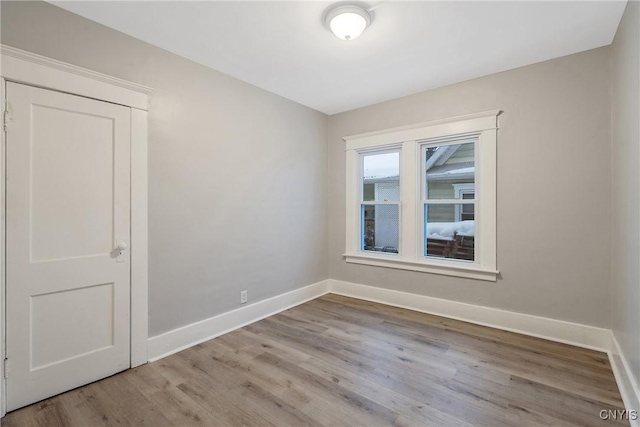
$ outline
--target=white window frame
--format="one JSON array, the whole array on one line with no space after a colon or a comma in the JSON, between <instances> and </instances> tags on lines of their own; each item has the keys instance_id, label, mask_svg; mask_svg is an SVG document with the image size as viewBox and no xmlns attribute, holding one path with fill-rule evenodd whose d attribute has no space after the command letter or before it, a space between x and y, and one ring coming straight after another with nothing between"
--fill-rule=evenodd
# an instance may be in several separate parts
<instances>
[{"instance_id":1,"label":"white window frame","mask_svg":"<svg viewBox=\"0 0 640 427\"><path fill-rule=\"evenodd\" d=\"M346 144L346 250L344 255L346 262L461 277L495 282L498 276L496 242L496 202L497 198L496 167L498 117L501 110L485 112L374 132L344 137ZM423 180L422 150L424 145L432 141L447 139L457 139L464 137L477 137L475 156L475 211L476 217L475 262L428 257L424 256L423 206L422 202ZM360 205L362 198L362 155L393 150L400 148L400 198L399 213L400 217L398 254L372 252L362 250L361 241Z\"/></svg>"}]
</instances>

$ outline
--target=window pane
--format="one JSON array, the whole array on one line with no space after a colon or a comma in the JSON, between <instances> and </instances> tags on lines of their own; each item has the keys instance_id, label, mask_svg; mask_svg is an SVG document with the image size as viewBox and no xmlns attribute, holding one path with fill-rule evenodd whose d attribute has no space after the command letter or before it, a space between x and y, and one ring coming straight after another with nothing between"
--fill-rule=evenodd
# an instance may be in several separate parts
<instances>
[{"instance_id":1,"label":"window pane","mask_svg":"<svg viewBox=\"0 0 640 427\"><path fill-rule=\"evenodd\" d=\"M474 210L475 206L471 204L465 204L461 206L456 210L456 221L472 221L475 219L474 216Z\"/></svg>"},{"instance_id":2,"label":"window pane","mask_svg":"<svg viewBox=\"0 0 640 427\"><path fill-rule=\"evenodd\" d=\"M398 205L394 204L385 204L383 205L362 205L361 213L362 245L363 250L370 251L398 253L399 227L399 212Z\"/></svg>"},{"instance_id":3,"label":"window pane","mask_svg":"<svg viewBox=\"0 0 640 427\"><path fill-rule=\"evenodd\" d=\"M393 152L391 153L363 155L363 201L399 201L399 152Z\"/></svg>"},{"instance_id":4,"label":"window pane","mask_svg":"<svg viewBox=\"0 0 640 427\"><path fill-rule=\"evenodd\" d=\"M474 211L474 205L470 204L425 204L424 216L425 224L425 256L431 257L448 258L461 260L474 261L475 230ZM457 220L456 215L463 215L463 220Z\"/></svg>"},{"instance_id":5,"label":"window pane","mask_svg":"<svg viewBox=\"0 0 640 427\"><path fill-rule=\"evenodd\" d=\"M430 146L426 148L425 163L426 178L425 193L425 199L458 199L463 197L459 189L461 187L466 187L468 192L469 186L474 184L475 180L475 142L465 142L465 143L437 146L434 147Z\"/></svg>"},{"instance_id":6,"label":"window pane","mask_svg":"<svg viewBox=\"0 0 640 427\"><path fill-rule=\"evenodd\" d=\"M466 192L461 192L462 199L474 199L474 192L468 192L464 191Z\"/></svg>"}]
</instances>

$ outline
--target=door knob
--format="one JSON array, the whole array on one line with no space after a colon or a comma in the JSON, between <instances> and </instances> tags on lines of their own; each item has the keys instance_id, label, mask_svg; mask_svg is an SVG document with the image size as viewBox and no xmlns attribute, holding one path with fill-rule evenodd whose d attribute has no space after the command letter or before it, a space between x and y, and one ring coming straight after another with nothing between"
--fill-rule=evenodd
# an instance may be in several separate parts
<instances>
[{"instance_id":1,"label":"door knob","mask_svg":"<svg viewBox=\"0 0 640 427\"><path fill-rule=\"evenodd\" d=\"M117 262L124 262L125 258L122 252L128 248L128 244L123 241L117 241L117 244L115 249L114 250L116 261Z\"/></svg>"}]
</instances>

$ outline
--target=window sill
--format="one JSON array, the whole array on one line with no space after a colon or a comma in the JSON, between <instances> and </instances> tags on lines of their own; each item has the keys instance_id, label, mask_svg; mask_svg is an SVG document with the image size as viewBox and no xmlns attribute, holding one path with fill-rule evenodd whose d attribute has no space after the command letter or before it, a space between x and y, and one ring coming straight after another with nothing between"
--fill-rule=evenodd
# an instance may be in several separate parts
<instances>
[{"instance_id":1,"label":"window sill","mask_svg":"<svg viewBox=\"0 0 640 427\"><path fill-rule=\"evenodd\" d=\"M453 265L449 262L442 262L432 261L428 262L404 260L397 255L379 255L359 253L348 253L343 255L347 263L367 265L436 274L474 279L495 282L499 273L497 270L486 269L472 264Z\"/></svg>"}]
</instances>

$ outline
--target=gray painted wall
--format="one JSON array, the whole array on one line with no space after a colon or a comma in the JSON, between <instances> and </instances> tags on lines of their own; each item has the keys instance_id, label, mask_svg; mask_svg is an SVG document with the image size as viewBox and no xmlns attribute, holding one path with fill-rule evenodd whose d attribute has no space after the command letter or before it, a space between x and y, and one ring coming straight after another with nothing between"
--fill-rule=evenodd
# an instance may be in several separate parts
<instances>
[{"instance_id":1,"label":"gray painted wall","mask_svg":"<svg viewBox=\"0 0 640 427\"><path fill-rule=\"evenodd\" d=\"M326 203L327 169L327 117L320 113L43 2L1 2L1 39L2 43L155 88L150 100L149 125L150 336L155 335L239 307L239 291L247 289L250 303L325 279L327 275Z\"/></svg>"},{"instance_id":2,"label":"gray painted wall","mask_svg":"<svg viewBox=\"0 0 640 427\"><path fill-rule=\"evenodd\" d=\"M640 64L640 3L636 1L629 1L612 46L612 88L611 97L612 103L612 205L613 211L612 226L612 328L635 377L636 385L640 380Z\"/></svg>"},{"instance_id":3,"label":"gray painted wall","mask_svg":"<svg viewBox=\"0 0 640 427\"><path fill-rule=\"evenodd\" d=\"M331 278L587 324L605 327L610 326L610 207L611 175L610 138L610 48L605 47L343 113L329 118L329 262ZM345 250L345 161L343 136L489 110L502 108L498 145L498 264L502 277L495 283L345 263L342 256Z\"/></svg>"}]
</instances>

